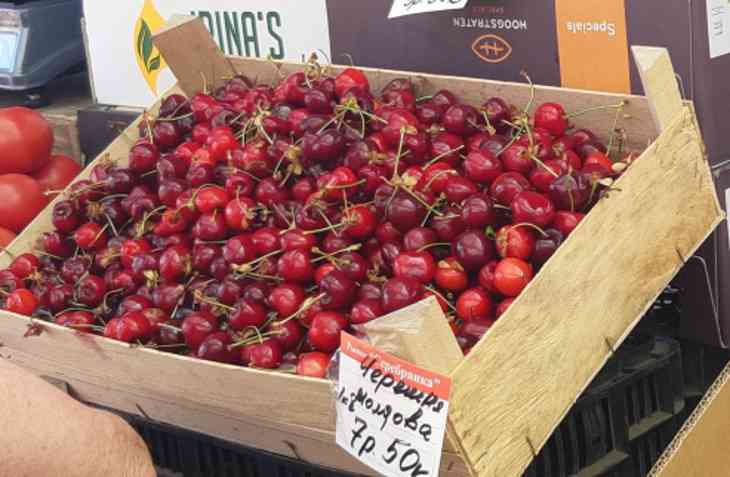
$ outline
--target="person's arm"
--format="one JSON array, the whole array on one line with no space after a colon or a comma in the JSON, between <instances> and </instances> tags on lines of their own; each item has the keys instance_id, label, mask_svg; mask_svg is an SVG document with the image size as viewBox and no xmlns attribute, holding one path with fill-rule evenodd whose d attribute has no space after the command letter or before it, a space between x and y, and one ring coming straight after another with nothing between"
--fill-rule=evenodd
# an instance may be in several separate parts
<instances>
[{"instance_id":1,"label":"person's arm","mask_svg":"<svg viewBox=\"0 0 730 477\"><path fill-rule=\"evenodd\" d=\"M156 474L146 445L130 426L118 416L84 406L50 384L1 358L0 361L0 477L37 477L54 476L77 477L154 477Z\"/></svg>"}]
</instances>

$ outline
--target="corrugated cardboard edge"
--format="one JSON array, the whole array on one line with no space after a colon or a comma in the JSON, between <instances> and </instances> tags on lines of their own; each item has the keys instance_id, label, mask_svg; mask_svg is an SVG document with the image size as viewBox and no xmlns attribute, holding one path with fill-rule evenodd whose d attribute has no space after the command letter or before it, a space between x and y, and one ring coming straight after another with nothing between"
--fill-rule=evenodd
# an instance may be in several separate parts
<instances>
[{"instance_id":1,"label":"corrugated cardboard edge","mask_svg":"<svg viewBox=\"0 0 730 477\"><path fill-rule=\"evenodd\" d=\"M697 432L701 432L704 420L708 413L715 407L724 403L716 401L718 397L723 391L730 393L730 388L725 387L730 381L730 363L721 373L705 395L651 470L647 477L663 477L687 475L672 468L673 464L687 449L685 445L688 438ZM710 476L717 475L727 475L730 462L730 447L726 454L727 462L696 462L697 466L702 468L700 475ZM701 443L707 443L707 435ZM711 436L720 439L723 436ZM730 445L730 439L725 439Z\"/></svg>"}]
</instances>

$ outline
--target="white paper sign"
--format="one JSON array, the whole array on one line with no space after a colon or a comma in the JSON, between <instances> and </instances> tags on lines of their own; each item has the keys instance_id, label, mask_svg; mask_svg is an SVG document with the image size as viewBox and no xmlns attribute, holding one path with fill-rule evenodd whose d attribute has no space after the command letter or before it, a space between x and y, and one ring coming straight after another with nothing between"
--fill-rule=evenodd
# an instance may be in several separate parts
<instances>
[{"instance_id":1,"label":"white paper sign","mask_svg":"<svg viewBox=\"0 0 730 477\"><path fill-rule=\"evenodd\" d=\"M715 58L730 53L730 0L707 0L707 12L710 58Z\"/></svg>"},{"instance_id":2,"label":"white paper sign","mask_svg":"<svg viewBox=\"0 0 730 477\"><path fill-rule=\"evenodd\" d=\"M387 477L423 477L438 476L447 418L451 381L449 377L428 371L375 348L369 344L342 332L340 352L337 410L336 441L338 445L365 464Z\"/></svg>"},{"instance_id":3,"label":"white paper sign","mask_svg":"<svg viewBox=\"0 0 730 477\"><path fill-rule=\"evenodd\" d=\"M315 51L324 64L330 55L329 24L325 0L310 0L302 1L280 0L129 0L120 1L99 0L83 0L89 55L89 64L95 95L99 103L139 107L148 107L177 80L163 61L156 61L156 52L142 48L145 38L140 32L154 34L173 14L200 16L220 48L229 55L293 60L298 61ZM140 50L148 53L148 58L140 58Z\"/></svg>"},{"instance_id":4,"label":"white paper sign","mask_svg":"<svg viewBox=\"0 0 730 477\"><path fill-rule=\"evenodd\" d=\"M394 0L388 18L390 19L415 14L451 10L456 10L464 8L469 0Z\"/></svg>"}]
</instances>

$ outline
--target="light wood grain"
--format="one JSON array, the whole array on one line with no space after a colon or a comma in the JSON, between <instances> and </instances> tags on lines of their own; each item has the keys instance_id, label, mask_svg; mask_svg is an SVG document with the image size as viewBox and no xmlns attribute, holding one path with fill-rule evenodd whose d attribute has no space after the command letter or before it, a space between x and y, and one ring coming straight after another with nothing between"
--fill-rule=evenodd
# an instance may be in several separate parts
<instances>
[{"instance_id":1,"label":"light wood grain","mask_svg":"<svg viewBox=\"0 0 730 477\"><path fill-rule=\"evenodd\" d=\"M728 436L728 426L730 422L730 365L728 365L720 375L698 406L660 458L650 473L648 477L726 477L730 468L730 440Z\"/></svg>"},{"instance_id":2,"label":"light wood grain","mask_svg":"<svg viewBox=\"0 0 730 477\"><path fill-rule=\"evenodd\" d=\"M451 420L467 452L468 462L478 475L520 475L578 396L682 265L683 257L689 257L722 219L709 170L703 156L691 113L687 109L615 184L615 191L597 204L515 302L453 373L454 385L451 407Z\"/></svg>"},{"instance_id":3,"label":"light wood grain","mask_svg":"<svg viewBox=\"0 0 730 477\"><path fill-rule=\"evenodd\" d=\"M666 129L683 108L683 104L678 85L668 51L664 48L640 46L632 46L631 49L639 72L646 96L649 98L650 110L654 119L660 130Z\"/></svg>"}]
</instances>

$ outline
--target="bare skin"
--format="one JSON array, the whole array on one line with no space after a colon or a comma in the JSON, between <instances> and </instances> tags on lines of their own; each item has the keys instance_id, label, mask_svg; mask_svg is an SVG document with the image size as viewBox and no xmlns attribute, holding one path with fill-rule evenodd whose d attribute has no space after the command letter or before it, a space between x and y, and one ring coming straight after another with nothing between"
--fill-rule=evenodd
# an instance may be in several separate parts
<instances>
[{"instance_id":1,"label":"bare skin","mask_svg":"<svg viewBox=\"0 0 730 477\"><path fill-rule=\"evenodd\" d=\"M92 409L76 401L49 383L0 358L0 477L39 477L54 476L77 477L152 477L156 475L149 453L143 441L126 422L113 414Z\"/></svg>"}]
</instances>

